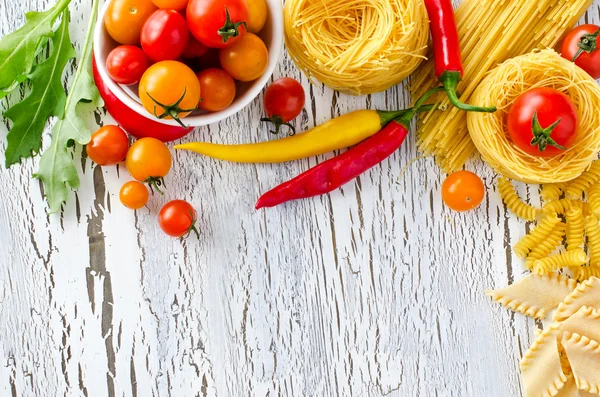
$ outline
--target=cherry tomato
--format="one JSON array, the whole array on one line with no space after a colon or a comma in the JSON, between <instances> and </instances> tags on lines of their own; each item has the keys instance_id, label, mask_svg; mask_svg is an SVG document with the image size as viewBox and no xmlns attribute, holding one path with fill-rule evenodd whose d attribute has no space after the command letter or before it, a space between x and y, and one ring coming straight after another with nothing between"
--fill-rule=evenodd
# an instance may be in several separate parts
<instances>
[{"instance_id":1,"label":"cherry tomato","mask_svg":"<svg viewBox=\"0 0 600 397\"><path fill-rule=\"evenodd\" d=\"M246 32L245 24L248 20L248 6L245 0L190 0L186 12L186 16L190 32L202 43L208 47L213 48L225 48L234 44L242 38Z\"/></svg>"},{"instance_id":2,"label":"cherry tomato","mask_svg":"<svg viewBox=\"0 0 600 397\"><path fill-rule=\"evenodd\" d=\"M111 78L116 82L120 84L129 85L137 84L150 65L150 61L144 52L138 47L130 45L122 45L112 50L107 57L106 64L107 70Z\"/></svg>"},{"instance_id":3,"label":"cherry tomato","mask_svg":"<svg viewBox=\"0 0 600 397\"><path fill-rule=\"evenodd\" d=\"M275 81L266 89L264 100L264 107L268 117L261 120L275 123L275 134L279 133L281 125L287 125L295 132L294 127L289 122L297 117L301 112L305 103L305 93L300 83L291 78L285 77Z\"/></svg>"},{"instance_id":4,"label":"cherry tomato","mask_svg":"<svg viewBox=\"0 0 600 397\"><path fill-rule=\"evenodd\" d=\"M586 24L574 28L565 38L561 47L561 55L565 58L571 61L574 59L580 49L578 45L584 35L586 35L587 41L587 48L590 52L584 51L575 59L575 64L583 69L595 79L600 79L600 49L598 49L596 45L597 37L592 37L599 31L600 27L599 25Z\"/></svg>"},{"instance_id":5,"label":"cherry tomato","mask_svg":"<svg viewBox=\"0 0 600 397\"><path fill-rule=\"evenodd\" d=\"M469 171L458 171L448 176L444 181L442 187L442 198L445 204L453 210L461 212L471 210L479 206L485 195L485 188L481 179L475 174Z\"/></svg>"},{"instance_id":6,"label":"cherry tomato","mask_svg":"<svg viewBox=\"0 0 600 397\"><path fill-rule=\"evenodd\" d=\"M528 154L543 157L552 157L563 153L576 140L579 119L576 107L564 93L551 88L542 87L529 90L516 99L509 111L507 118L507 125L509 134L512 141L518 148ZM533 119L537 117L537 122Z\"/></svg>"},{"instance_id":7,"label":"cherry tomato","mask_svg":"<svg viewBox=\"0 0 600 397\"><path fill-rule=\"evenodd\" d=\"M187 5L189 0L152 0L155 6L156 6L161 9L170 9L178 11L184 10L185 9Z\"/></svg>"},{"instance_id":8,"label":"cherry tomato","mask_svg":"<svg viewBox=\"0 0 600 397\"><path fill-rule=\"evenodd\" d=\"M259 77L266 71L268 62L268 51L265 45L259 37L252 33L248 33L232 46L221 50L220 53L220 62L222 67L226 71L236 80L246 82L255 80Z\"/></svg>"},{"instance_id":9,"label":"cherry tomato","mask_svg":"<svg viewBox=\"0 0 600 397\"><path fill-rule=\"evenodd\" d=\"M189 33L185 19L180 13L174 10L167 10L161 9L156 11L148 18L143 27L141 33L141 44L144 51L152 61L158 62L168 60L174 60L182 56L187 46L189 37Z\"/></svg>"},{"instance_id":10,"label":"cherry tomato","mask_svg":"<svg viewBox=\"0 0 600 397\"><path fill-rule=\"evenodd\" d=\"M202 69L217 68L221 68L219 56L221 51L217 49L209 49L205 54L198 58L198 62L201 68Z\"/></svg>"},{"instance_id":11,"label":"cherry tomato","mask_svg":"<svg viewBox=\"0 0 600 397\"><path fill-rule=\"evenodd\" d=\"M146 110L160 119L166 118L167 119L175 118L183 127L184 125L180 119L186 116L197 108L200 98L200 84L196 75L189 67L180 62L174 61L162 61L151 66L142 77L139 87L139 93L141 101Z\"/></svg>"},{"instance_id":12,"label":"cherry tomato","mask_svg":"<svg viewBox=\"0 0 600 397\"><path fill-rule=\"evenodd\" d=\"M186 47L183 53L183 58L189 59L201 57L208 52L208 47L207 47L198 41L192 36L190 36Z\"/></svg>"},{"instance_id":13,"label":"cherry tomato","mask_svg":"<svg viewBox=\"0 0 600 397\"><path fill-rule=\"evenodd\" d=\"M154 188L161 192L160 186L164 184L163 178L169 173L172 163L171 153L165 144L157 139L153 138L142 138L132 144L127 154L126 161L126 165L127 169L133 178L141 182L149 183Z\"/></svg>"},{"instance_id":14,"label":"cherry tomato","mask_svg":"<svg viewBox=\"0 0 600 397\"><path fill-rule=\"evenodd\" d=\"M116 41L121 44L135 45L140 43L140 34L144 23L148 18L157 8L150 0L111 0L108 7L104 20L105 26L110 36Z\"/></svg>"},{"instance_id":15,"label":"cherry tomato","mask_svg":"<svg viewBox=\"0 0 600 397\"><path fill-rule=\"evenodd\" d=\"M236 86L234 80L228 73L221 69L216 68L212 68L199 72L198 77L201 86L202 98L199 107L202 109L213 112L222 110L229 106L234 100L236 93Z\"/></svg>"},{"instance_id":16,"label":"cherry tomato","mask_svg":"<svg viewBox=\"0 0 600 397\"><path fill-rule=\"evenodd\" d=\"M159 224L161 228L167 235L178 238L183 237L194 231L199 238L199 233L195 225L197 220L197 213L191 205L185 201L181 200L175 200L166 204L161 210L159 214Z\"/></svg>"},{"instance_id":17,"label":"cherry tomato","mask_svg":"<svg viewBox=\"0 0 600 397\"><path fill-rule=\"evenodd\" d=\"M265 0L247 0L249 14L247 22L247 28L248 32L255 33L259 33L263 28L265 24L267 18L267 14L268 8Z\"/></svg>"},{"instance_id":18,"label":"cherry tomato","mask_svg":"<svg viewBox=\"0 0 600 397\"><path fill-rule=\"evenodd\" d=\"M120 200L122 204L126 207L130 209L136 210L141 208L145 206L148 201L149 197L149 193L147 187L139 181L130 181L123 185L120 191Z\"/></svg>"},{"instance_id":19,"label":"cherry tomato","mask_svg":"<svg viewBox=\"0 0 600 397\"><path fill-rule=\"evenodd\" d=\"M129 146L129 142L126 133L119 127L115 125L105 125L92 134L90 142L86 146L86 151L89 158L97 164L102 166L107 165L114 165L124 160L128 152Z\"/></svg>"}]
</instances>

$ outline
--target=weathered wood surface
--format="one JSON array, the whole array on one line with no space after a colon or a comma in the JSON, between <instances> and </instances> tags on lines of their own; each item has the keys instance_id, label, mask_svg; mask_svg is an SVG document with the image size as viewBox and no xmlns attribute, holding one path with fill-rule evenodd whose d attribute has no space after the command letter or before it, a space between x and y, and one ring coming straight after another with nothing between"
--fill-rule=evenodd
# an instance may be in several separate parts
<instances>
[{"instance_id":1,"label":"weathered wood surface","mask_svg":"<svg viewBox=\"0 0 600 397\"><path fill-rule=\"evenodd\" d=\"M441 175L431 158L415 161L400 178L402 168L417 156L413 137L390 160L334 194L256 213L252 206L260 193L332 155L280 165L239 165L219 162L185 153L175 153L175 167L166 180L169 188L165 197L153 197L148 207L133 214L118 203L119 187L130 178L124 168L97 168L88 160L79 161L83 184L60 215L47 216L38 181L31 179L39 160L28 161L0 174L0 396L395 396L480 396L493 397L522 396L517 361L532 339L535 324L491 304L483 292L487 288L504 285L521 276L522 267L508 248L528 227L506 212L495 189L495 175L480 162L468 165L484 177L489 194L479 210L460 215L445 209L440 200ZM299 78L310 96L297 128L303 129L360 107L401 109L410 102L402 87L377 95L355 98L310 85L285 56L274 75ZM232 143L267 139L264 128L259 125L260 99L233 118L195 131L190 138ZM157 226L157 211L169 199L187 199L198 209L202 237L182 242L166 238ZM47 8L51 0L0 0L0 31L4 35L22 23L25 10ZM71 33L80 46L84 33L90 0L73 0ZM88 117L92 127L112 120L102 112ZM598 0L585 20L598 22ZM537 192L521 189L521 193L537 201ZM3 101L3 108L17 100L18 93ZM6 123L0 135L2 147L6 145Z\"/></svg>"}]
</instances>

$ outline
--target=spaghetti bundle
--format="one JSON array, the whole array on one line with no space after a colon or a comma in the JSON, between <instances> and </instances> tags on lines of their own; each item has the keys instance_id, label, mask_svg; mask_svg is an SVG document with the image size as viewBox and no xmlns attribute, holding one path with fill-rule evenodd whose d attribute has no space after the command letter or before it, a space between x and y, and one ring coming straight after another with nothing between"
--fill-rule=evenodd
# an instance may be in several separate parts
<instances>
[{"instance_id":1,"label":"spaghetti bundle","mask_svg":"<svg viewBox=\"0 0 600 397\"><path fill-rule=\"evenodd\" d=\"M498 172L510 178L530 183L547 183L566 182L577 177L590 166L600 150L600 88L594 79L581 69L552 50L537 51L508 60L488 74L471 97L472 101L486 105L496 104L498 111L493 114L481 114L469 113L468 118L468 127L472 140L484 159ZM506 129L506 116L512 103L524 92L537 87L550 87L565 93L577 107L580 119L580 123L576 140L568 149L555 157L545 158L530 155L519 149L511 142Z\"/></svg>"},{"instance_id":2,"label":"spaghetti bundle","mask_svg":"<svg viewBox=\"0 0 600 397\"><path fill-rule=\"evenodd\" d=\"M285 37L287 49L295 63L313 82L317 80L334 89L350 94L361 95L382 91L400 82L415 70L425 58L429 34L428 17L422 1L410 0L286 0L284 9Z\"/></svg>"},{"instance_id":3,"label":"spaghetti bundle","mask_svg":"<svg viewBox=\"0 0 600 397\"><path fill-rule=\"evenodd\" d=\"M539 49L553 47L559 42L566 31L570 30L593 2L593 0L464 0L455 11L465 71L463 83L459 87L462 101L476 105L483 105L472 98L472 94L488 71L508 59ZM440 166L446 171L453 171L461 168L464 164L476 151L467 129L467 115L463 112L452 108L445 112L432 112L422 117L418 133L418 144L421 151L428 155L435 155ZM433 61L427 61L414 76L411 88L412 97L418 97L437 84Z\"/></svg>"}]
</instances>

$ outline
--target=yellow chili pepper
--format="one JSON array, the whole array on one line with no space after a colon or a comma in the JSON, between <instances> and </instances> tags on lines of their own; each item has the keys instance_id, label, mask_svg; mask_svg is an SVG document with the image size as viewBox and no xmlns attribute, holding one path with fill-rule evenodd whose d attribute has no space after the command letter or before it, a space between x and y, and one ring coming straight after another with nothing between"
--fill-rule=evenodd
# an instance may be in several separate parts
<instances>
[{"instance_id":1,"label":"yellow chili pepper","mask_svg":"<svg viewBox=\"0 0 600 397\"><path fill-rule=\"evenodd\" d=\"M195 142L176 145L175 149L188 150L217 159L243 163L276 163L290 161L313 156L348 147L355 145L375 134L393 119L404 114L406 110L398 111L358 110L326 122L303 133L276 140L249 144L227 145L202 142Z\"/></svg>"}]
</instances>

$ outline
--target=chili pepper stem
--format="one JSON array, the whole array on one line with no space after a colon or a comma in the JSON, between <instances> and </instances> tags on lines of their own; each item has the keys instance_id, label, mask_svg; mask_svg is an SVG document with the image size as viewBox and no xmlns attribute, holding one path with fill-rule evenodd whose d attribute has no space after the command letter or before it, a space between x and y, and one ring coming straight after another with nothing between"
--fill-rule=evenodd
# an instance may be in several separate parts
<instances>
[{"instance_id":1,"label":"chili pepper stem","mask_svg":"<svg viewBox=\"0 0 600 397\"><path fill-rule=\"evenodd\" d=\"M600 29L592 34L586 34L582 35L578 43L579 48L572 60L572 62L575 62L583 52L591 53L597 49L597 39L600 34Z\"/></svg>"},{"instance_id":2,"label":"chili pepper stem","mask_svg":"<svg viewBox=\"0 0 600 397\"><path fill-rule=\"evenodd\" d=\"M275 116L262 118L260 120L263 122L270 122L274 124L275 126L275 130L270 130L269 132L275 135L279 134L282 125L284 125L290 128L291 132L288 134L291 136L295 135L296 131L294 126L288 122L284 122L280 115L273 115Z\"/></svg>"},{"instance_id":3,"label":"chili pepper stem","mask_svg":"<svg viewBox=\"0 0 600 397\"><path fill-rule=\"evenodd\" d=\"M457 94L457 88L459 83L462 79L460 72L456 71L446 71L438 78L442 84L451 103L457 108L464 111L471 112L476 112L493 113L498 109L495 107L480 107L468 104L461 102Z\"/></svg>"},{"instance_id":4,"label":"chili pepper stem","mask_svg":"<svg viewBox=\"0 0 600 397\"><path fill-rule=\"evenodd\" d=\"M148 92L146 93L151 100L155 102L154 111L154 116L161 120L170 117L183 127L188 128L181 120L179 116L180 113L188 113L193 111L197 109L197 106L191 109L183 109L179 106L185 97L187 91L187 87L184 87L183 93L179 99L174 103L169 106L158 101L154 98ZM157 112L157 105L163 108L163 113L159 115Z\"/></svg>"},{"instance_id":5,"label":"chili pepper stem","mask_svg":"<svg viewBox=\"0 0 600 397\"><path fill-rule=\"evenodd\" d=\"M239 26L243 25L247 30L247 25L245 21L239 22L232 22L227 6L225 6L226 18L225 24L218 30L218 34L222 37L223 43L226 43L229 39L234 37L238 37L240 33L239 30Z\"/></svg>"},{"instance_id":6,"label":"chili pepper stem","mask_svg":"<svg viewBox=\"0 0 600 397\"><path fill-rule=\"evenodd\" d=\"M164 195L164 193L160 188L161 186L165 186L164 178L162 177L149 177L143 182L148 184L153 194L155 188L156 190L159 194Z\"/></svg>"}]
</instances>

